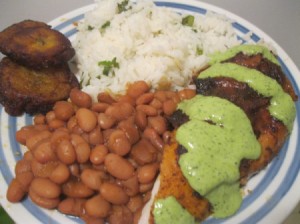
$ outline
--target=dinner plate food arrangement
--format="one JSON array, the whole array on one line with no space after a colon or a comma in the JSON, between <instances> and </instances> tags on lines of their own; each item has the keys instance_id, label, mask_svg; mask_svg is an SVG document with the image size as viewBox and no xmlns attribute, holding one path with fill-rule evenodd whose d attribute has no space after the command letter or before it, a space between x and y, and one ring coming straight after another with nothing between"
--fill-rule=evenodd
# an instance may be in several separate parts
<instances>
[{"instance_id":1,"label":"dinner plate food arrangement","mask_svg":"<svg viewBox=\"0 0 300 224\"><path fill-rule=\"evenodd\" d=\"M296 117L291 134L278 155L267 167L252 178L243 189L244 197L241 207L236 214L226 219L208 218L202 223L278 223L284 220L297 204L300 198L300 190L299 192L300 178L299 172L300 166L300 151L296 149L300 147L299 136L299 116L300 106L298 101L296 101ZM21 223L25 220L29 223L84 223L81 219L74 217L64 215L55 210L47 210L39 207L34 204L27 198L20 203L15 204L8 202L5 196L9 185L14 176L14 170L16 162L21 159L26 149L15 140L15 133L23 126L32 124L32 116L25 114L18 117L10 116L5 112L4 107L0 106L0 167L1 173L0 180L1 204L16 223ZM229 20L239 40L244 44L252 44L263 43L268 45L278 54L278 59L283 71L291 82L296 94L299 95L300 77L299 71L293 62L283 49L270 37L254 25L234 14L225 10L212 5L203 3L199 1L189 0L182 1L178 0L166 0L162 1L154 1L156 6L169 8L179 13L193 15L200 15L204 17L211 13L223 16ZM58 30L71 40L71 42L75 41L78 30L78 23L85 18L85 14L95 8L97 4L92 4L75 10L65 14L48 23L53 29Z\"/></svg>"}]
</instances>

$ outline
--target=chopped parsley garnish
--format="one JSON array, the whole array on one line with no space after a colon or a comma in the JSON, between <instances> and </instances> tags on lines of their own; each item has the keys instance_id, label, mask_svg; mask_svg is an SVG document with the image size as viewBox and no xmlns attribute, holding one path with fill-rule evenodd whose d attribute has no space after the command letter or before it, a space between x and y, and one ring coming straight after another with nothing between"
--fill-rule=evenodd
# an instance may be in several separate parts
<instances>
[{"instance_id":1,"label":"chopped parsley garnish","mask_svg":"<svg viewBox=\"0 0 300 224\"><path fill-rule=\"evenodd\" d=\"M89 24L87 29L90 31L91 31L95 28L94 27L90 25Z\"/></svg>"},{"instance_id":2,"label":"chopped parsley garnish","mask_svg":"<svg viewBox=\"0 0 300 224\"><path fill-rule=\"evenodd\" d=\"M198 47L197 47L196 51L197 55L202 55L203 53L203 49L202 49Z\"/></svg>"},{"instance_id":3,"label":"chopped parsley garnish","mask_svg":"<svg viewBox=\"0 0 300 224\"><path fill-rule=\"evenodd\" d=\"M104 34L105 29L110 26L110 21L105 22L101 27L100 30L101 35L103 32Z\"/></svg>"},{"instance_id":4,"label":"chopped parsley garnish","mask_svg":"<svg viewBox=\"0 0 300 224\"><path fill-rule=\"evenodd\" d=\"M121 13L128 10L130 8L127 8L129 1L130 0L125 0L120 3L118 3L118 13Z\"/></svg>"},{"instance_id":5,"label":"chopped parsley garnish","mask_svg":"<svg viewBox=\"0 0 300 224\"><path fill-rule=\"evenodd\" d=\"M194 16L190 15L187 16L182 19L182 25L188 26L192 27L194 23Z\"/></svg>"},{"instance_id":6,"label":"chopped parsley garnish","mask_svg":"<svg viewBox=\"0 0 300 224\"><path fill-rule=\"evenodd\" d=\"M102 61L98 62L98 66L102 66L104 67L103 70L103 75L106 75L107 76L112 69L115 68L119 68L119 64L116 60L116 57L114 58L110 61Z\"/></svg>"},{"instance_id":7,"label":"chopped parsley garnish","mask_svg":"<svg viewBox=\"0 0 300 224\"><path fill-rule=\"evenodd\" d=\"M104 29L110 26L110 21L108 21L104 23L101 27L101 29Z\"/></svg>"}]
</instances>

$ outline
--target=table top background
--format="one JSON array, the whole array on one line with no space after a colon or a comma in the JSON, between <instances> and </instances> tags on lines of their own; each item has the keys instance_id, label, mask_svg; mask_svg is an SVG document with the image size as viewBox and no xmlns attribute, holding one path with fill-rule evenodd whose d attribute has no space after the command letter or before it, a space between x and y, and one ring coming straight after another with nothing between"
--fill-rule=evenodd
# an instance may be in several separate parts
<instances>
[{"instance_id":1,"label":"table top background","mask_svg":"<svg viewBox=\"0 0 300 224\"><path fill-rule=\"evenodd\" d=\"M281 46L294 62L299 70L300 66L300 23L300 0L274 0L272 1L266 0L203 0L202 1L219 7L227 10L243 18L256 26L262 30ZM39 20L40 21L48 22L70 11L95 2L92 0L53 0L49 1L33 0L0 0L0 31L12 24L25 19ZM285 222L285 224L291 224L298 223L300 219L300 204L299 204Z\"/></svg>"}]
</instances>

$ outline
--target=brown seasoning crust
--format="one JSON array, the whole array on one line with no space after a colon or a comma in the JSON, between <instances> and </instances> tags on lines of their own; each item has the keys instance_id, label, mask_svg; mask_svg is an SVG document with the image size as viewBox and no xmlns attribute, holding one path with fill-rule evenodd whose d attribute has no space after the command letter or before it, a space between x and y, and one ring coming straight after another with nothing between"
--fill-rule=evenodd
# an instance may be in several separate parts
<instances>
[{"instance_id":1,"label":"brown seasoning crust","mask_svg":"<svg viewBox=\"0 0 300 224\"><path fill-rule=\"evenodd\" d=\"M195 218L199 220L203 220L209 216L211 212L210 209L210 205L208 201L193 190L184 176L178 163L179 157L178 150L179 146L175 139L175 132L173 132L172 137L173 141L169 144L164 147L164 151L162 160L160 168L160 184L159 191L156 196L156 199L163 198L170 196L174 196L180 204L192 214Z\"/></svg>"}]
</instances>

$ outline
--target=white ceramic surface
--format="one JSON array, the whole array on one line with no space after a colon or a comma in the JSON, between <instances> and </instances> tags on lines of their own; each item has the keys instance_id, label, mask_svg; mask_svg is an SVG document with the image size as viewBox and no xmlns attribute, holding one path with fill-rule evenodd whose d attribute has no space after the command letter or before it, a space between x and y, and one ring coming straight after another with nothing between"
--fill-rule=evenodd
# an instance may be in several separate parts
<instances>
[{"instance_id":1,"label":"white ceramic surface","mask_svg":"<svg viewBox=\"0 0 300 224\"><path fill-rule=\"evenodd\" d=\"M253 192L250 194L246 194L245 200L239 213L229 219L225 220L208 219L205 223L281 223L293 209L297 204L300 198L300 176L299 174L300 162L299 141L299 117L300 105L297 101L297 117L292 134L278 157L268 167L268 168L252 179L245 190L245 192ZM2 205L17 223L24 223L24 219L29 223L83 223L78 219L62 215L56 211L50 211L39 208L33 204L28 199L21 203L17 204L12 204L6 201L5 196L7 185L14 176L14 168L16 161L20 159L24 151L24 149L14 141L14 134L21 126L31 123L31 117L26 115L18 118L8 116L0 106L0 168L1 172L0 181L0 201ZM284 70L292 81L298 95L299 95L300 77L299 71L293 62L283 49L270 37L254 25L240 17L225 10L203 2L188 0L167 0L163 1L157 1L157 5L170 7L177 11L191 13L199 13L205 15L208 10L225 15L233 20L233 26L238 34L242 38L250 32L252 33L250 42L256 42L262 39L272 44L277 51ZM73 23L83 19L83 13L95 6L89 5L84 7L63 15L50 22L51 25L62 32L72 40L73 40L76 34L76 29Z\"/></svg>"}]
</instances>

